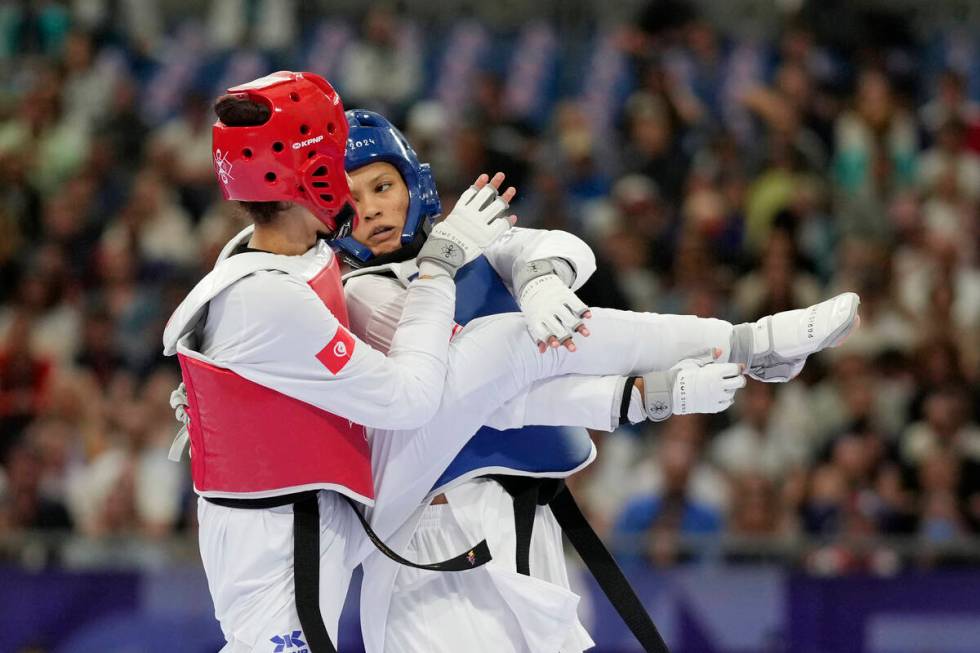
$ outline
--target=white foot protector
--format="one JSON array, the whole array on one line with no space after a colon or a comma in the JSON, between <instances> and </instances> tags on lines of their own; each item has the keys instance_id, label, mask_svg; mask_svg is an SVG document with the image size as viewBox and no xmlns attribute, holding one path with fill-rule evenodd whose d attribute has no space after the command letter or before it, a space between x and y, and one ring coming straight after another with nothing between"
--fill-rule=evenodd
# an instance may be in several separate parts
<instances>
[{"instance_id":1,"label":"white foot protector","mask_svg":"<svg viewBox=\"0 0 980 653\"><path fill-rule=\"evenodd\" d=\"M839 346L860 322L857 311L861 299L855 293L847 292L808 308L787 311L764 317L754 323L736 325L733 335L733 344L731 361L745 364L749 375L759 380L769 382L785 382L796 376L802 368L807 356L827 348Z\"/></svg>"}]
</instances>

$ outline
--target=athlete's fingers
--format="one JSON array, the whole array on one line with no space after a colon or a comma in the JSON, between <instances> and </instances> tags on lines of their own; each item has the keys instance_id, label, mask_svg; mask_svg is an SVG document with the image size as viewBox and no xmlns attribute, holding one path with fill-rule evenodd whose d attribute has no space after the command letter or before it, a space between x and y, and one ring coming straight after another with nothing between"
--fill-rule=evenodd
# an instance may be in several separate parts
<instances>
[{"instance_id":1,"label":"athlete's fingers","mask_svg":"<svg viewBox=\"0 0 980 653\"><path fill-rule=\"evenodd\" d=\"M509 204L513 199L516 195L517 191L513 186L507 188L501 196L503 200Z\"/></svg>"},{"instance_id":2,"label":"athlete's fingers","mask_svg":"<svg viewBox=\"0 0 980 653\"><path fill-rule=\"evenodd\" d=\"M487 184L489 180L489 176L485 173L478 176L477 180L473 184L478 190Z\"/></svg>"},{"instance_id":3,"label":"athlete's fingers","mask_svg":"<svg viewBox=\"0 0 980 653\"><path fill-rule=\"evenodd\" d=\"M497 172L490 180L490 185L499 191L499 189L505 178L505 174L501 172Z\"/></svg>"},{"instance_id":4,"label":"athlete's fingers","mask_svg":"<svg viewBox=\"0 0 980 653\"><path fill-rule=\"evenodd\" d=\"M578 333L588 338L591 334L588 328L583 324L576 329Z\"/></svg>"}]
</instances>

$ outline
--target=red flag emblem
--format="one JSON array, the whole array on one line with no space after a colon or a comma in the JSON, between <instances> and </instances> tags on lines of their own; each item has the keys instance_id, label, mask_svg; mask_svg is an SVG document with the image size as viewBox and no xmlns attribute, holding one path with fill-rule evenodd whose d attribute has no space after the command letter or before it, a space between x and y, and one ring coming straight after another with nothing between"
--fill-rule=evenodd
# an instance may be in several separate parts
<instances>
[{"instance_id":1,"label":"red flag emblem","mask_svg":"<svg viewBox=\"0 0 980 653\"><path fill-rule=\"evenodd\" d=\"M351 358L354 351L355 341L352 335L343 326L339 326L334 337L315 357L333 374L336 375L344 368Z\"/></svg>"}]
</instances>

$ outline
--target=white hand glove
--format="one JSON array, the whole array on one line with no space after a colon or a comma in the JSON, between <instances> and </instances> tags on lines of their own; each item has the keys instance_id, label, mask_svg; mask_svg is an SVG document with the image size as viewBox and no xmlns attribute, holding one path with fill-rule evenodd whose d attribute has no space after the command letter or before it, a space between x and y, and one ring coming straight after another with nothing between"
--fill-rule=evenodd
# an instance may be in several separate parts
<instances>
[{"instance_id":1,"label":"white hand glove","mask_svg":"<svg viewBox=\"0 0 980 653\"><path fill-rule=\"evenodd\" d=\"M473 185L463 193L448 217L433 228L416 259L421 275L454 277L458 269L479 256L486 248L512 226L505 213L509 206L498 194L497 189L488 184L479 190Z\"/></svg>"},{"instance_id":2,"label":"white hand glove","mask_svg":"<svg viewBox=\"0 0 980 653\"><path fill-rule=\"evenodd\" d=\"M746 385L746 378L741 374L740 365L733 363L707 363L701 360L685 359L666 372L652 372L644 375L644 400L648 417L654 421L661 421L672 415L700 413L716 413L725 410L733 403L735 392Z\"/></svg>"},{"instance_id":3,"label":"white hand glove","mask_svg":"<svg viewBox=\"0 0 980 653\"><path fill-rule=\"evenodd\" d=\"M764 317L756 322L736 325L733 332L731 362L745 364L748 376L764 382L785 382L795 377L801 371L808 356L825 348L838 346L860 322L857 312L860 300L857 294L848 292L804 309L791 310Z\"/></svg>"},{"instance_id":4,"label":"white hand glove","mask_svg":"<svg viewBox=\"0 0 980 653\"><path fill-rule=\"evenodd\" d=\"M576 329L583 324L583 315L589 311L589 307L580 300L568 286L574 277L567 281L560 276L559 269L551 259L540 259L529 262L516 271L514 277L514 285L518 292L518 301L527 322L528 328L535 342L547 344L551 337L556 337L560 343L573 337ZM560 261L565 267L566 276L574 274L566 262Z\"/></svg>"},{"instance_id":5,"label":"white hand glove","mask_svg":"<svg viewBox=\"0 0 980 653\"><path fill-rule=\"evenodd\" d=\"M179 462L189 440L189 434L188 430L190 422L190 416L187 411L188 401L185 384L183 382L170 394L170 405L174 410L176 420L181 423L181 427L178 431L168 455L169 459L175 462Z\"/></svg>"}]
</instances>

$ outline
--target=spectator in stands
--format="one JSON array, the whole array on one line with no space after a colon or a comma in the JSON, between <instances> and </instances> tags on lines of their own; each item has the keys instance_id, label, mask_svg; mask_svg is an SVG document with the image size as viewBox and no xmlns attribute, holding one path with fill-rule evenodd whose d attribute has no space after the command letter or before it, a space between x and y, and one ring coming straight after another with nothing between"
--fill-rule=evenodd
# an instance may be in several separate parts
<instances>
[{"instance_id":1,"label":"spectator in stands","mask_svg":"<svg viewBox=\"0 0 980 653\"><path fill-rule=\"evenodd\" d=\"M698 459L700 428L689 420L673 418L681 424L664 433L655 457L658 466L655 490L635 497L626 503L616 523L613 536L618 545L618 557L629 562L646 558L659 565L670 565L683 557L684 553L678 546L678 539L684 535L715 535L722 529L722 513L717 506L699 497L697 483L710 485L716 482L707 470L698 469Z\"/></svg>"},{"instance_id":2,"label":"spectator in stands","mask_svg":"<svg viewBox=\"0 0 980 653\"><path fill-rule=\"evenodd\" d=\"M42 470L40 453L32 443L25 442L16 446L9 452L6 468L6 501L9 505L9 526L15 530L69 530L72 526L72 521L64 505L43 496L41 490Z\"/></svg>"},{"instance_id":3,"label":"spectator in stands","mask_svg":"<svg viewBox=\"0 0 980 653\"><path fill-rule=\"evenodd\" d=\"M713 463L733 477L754 474L777 482L802 467L808 459L807 443L802 434L787 432L773 419L775 390L771 384L750 382L736 401L739 420L732 426L718 434L710 447L709 456Z\"/></svg>"},{"instance_id":4,"label":"spectator in stands","mask_svg":"<svg viewBox=\"0 0 980 653\"><path fill-rule=\"evenodd\" d=\"M919 112L919 119L922 125L931 136L935 136L943 127L951 121L961 123L968 130L980 129L980 104L970 99L967 95L966 80L961 73L953 69L947 69L941 73L937 82L934 96L922 106Z\"/></svg>"},{"instance_id":5,"label":"spectator in stands","mask_svg":"<svg viewBox=\"0 0 980 653\"><path fill-rule=\"evenodd\" d=\"M421 49L412 24L404 20L391 3L383 2L369 5L363 21L360 38L348 48L341 66L339 86L348 100L346 104L376 111L384 115L395 117L397 122L404 116L410 101L416 98L422 86Z\"/></svg>"}]
</instances>

